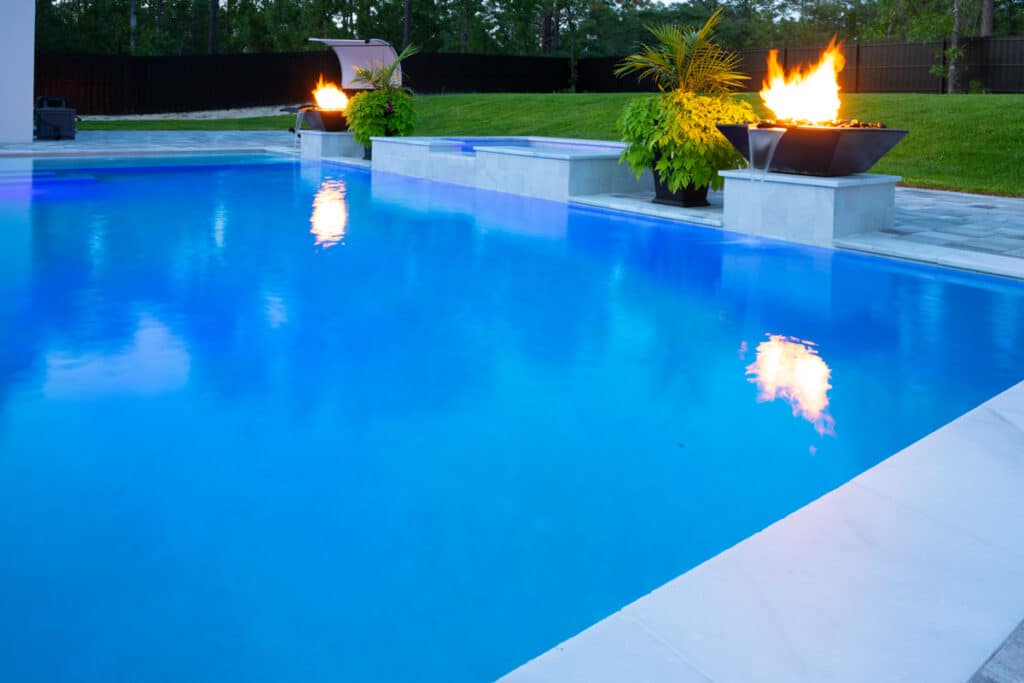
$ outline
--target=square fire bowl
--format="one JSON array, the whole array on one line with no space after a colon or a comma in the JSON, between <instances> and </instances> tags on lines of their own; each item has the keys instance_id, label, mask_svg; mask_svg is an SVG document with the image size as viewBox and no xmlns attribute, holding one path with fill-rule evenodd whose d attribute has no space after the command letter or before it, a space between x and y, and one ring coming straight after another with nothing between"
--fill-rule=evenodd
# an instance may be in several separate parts
<instances>
[{"instance_id":1,"label":"square fire bowl","mask_svg":"<svg viewBox=\"0 0 1024 683\"><path fill-rule=\"evenodd\" d=\"M777 172L835 177L867 172L883 156L907 135L907 130L881 128L803 127L795 126L787 129L779 143L771 162L771 171ZM748 124L718 124L717 128L741 154L745 158L749 158L748 137Z\"/></svg>"},{"instance_id":2,"label":"square fire bowl","mask_svg":"<svg viewBox=\"0 0 1024 683\"><path fill-rule=\"evenodd\" d=\"M723 228L743 233L823 246L831 246L835 238L859 233L878 231L891 227L894 213L895 185L901 177L876 174L861 174L839 177L820 177L747 170L720 171L725 180Z\"/></svg>"}]
</instances>

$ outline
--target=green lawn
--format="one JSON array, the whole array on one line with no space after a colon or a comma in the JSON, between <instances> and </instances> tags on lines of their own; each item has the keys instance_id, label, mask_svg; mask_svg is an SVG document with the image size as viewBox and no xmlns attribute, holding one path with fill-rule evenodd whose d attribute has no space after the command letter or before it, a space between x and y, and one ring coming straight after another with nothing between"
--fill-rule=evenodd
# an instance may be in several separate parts
<instances>
[{"instance_id":1,"label":"green lawn","mask_svg":"<svg viewBox=\"0 0 1024 683\"><path fill-rule=\"evenodd\" d=\"M888 126L909 129L909 135L874 168L875 172L902 175L906 185L1018 196L1024 196L1024 127L1019 123L1024 109L1024 95L968 95L866 94L846 96L842 117L885 122ZM537 135L617 140L614 122L625 102L636 94L610 94L482 94L419 96L416 101L419 121L416 135ZM249 119L211 120L83 121L79 127L84 130L242 130L287 129L294 121L293 115ZM756 103L756 95L743 95Z\"/></svg>"}]
</instances>

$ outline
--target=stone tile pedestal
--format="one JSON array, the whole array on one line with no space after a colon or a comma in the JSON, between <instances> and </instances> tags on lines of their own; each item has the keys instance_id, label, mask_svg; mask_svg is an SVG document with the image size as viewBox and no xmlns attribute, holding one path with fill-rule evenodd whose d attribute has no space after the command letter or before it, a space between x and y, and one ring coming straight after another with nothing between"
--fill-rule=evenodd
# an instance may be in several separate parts
<instances>
[{"instance_id":1,"label":"stone tile pedestal","mask_svg":"<svg viewBox=\"0 0 1024 683\"><path fill-rule=\"evenodd\" d=\"M862 174L839 177L821 177L776 173L764 174L760 171L746 169L719 172L725 180L723 228L743 233L831 247L834 239L855 234L883 230L893 225L895 185L901 177L888 175Z\"/></svg>"},{"instance_id":2,"label":"stone tile pedestal","mask_svg":"<svg viewBox=\"0 0 1024 683\"><path fill-rule=\"evenodd\" d=\"M362 158L364 154L364 147L355 141L351 132L330 132L311 130L302 130L301 135L301 144L300 151L301 157L314 159L336 157Z\"/></svg>"}]
</instances>

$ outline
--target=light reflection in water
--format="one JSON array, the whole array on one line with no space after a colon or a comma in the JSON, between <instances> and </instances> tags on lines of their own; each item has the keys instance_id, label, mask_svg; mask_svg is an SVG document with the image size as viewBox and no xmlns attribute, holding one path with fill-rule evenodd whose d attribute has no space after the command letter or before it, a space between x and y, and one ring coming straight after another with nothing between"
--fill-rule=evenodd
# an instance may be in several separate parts
<instances>
[{"instance_id":1,"label":"light reflection in water","mask_svg":"<svg viewBox=\"0 0 1024 683\"><path fill-rule=\"evenodd\" d=\"M818 354L813 343L780 335L768 334L768 340L760 343L756 350L756 360L746 368L746 373L759 389L758 401L770 401L782 398L790 403L794 414L812 423L819 434L834 435L834 419L828 412L831 369Z\"/></svg>"},{"instance_id":2,"label":"light reflection in water","mask_svg":"<svg viewBox=\"0 0 1024 683\"><path fill-rule=\"evenodd\" d=\"M310 232L316 236L315 244L327 248L343 242L348 218L348 211L345 197L346 187L342 180L326 180L321 185L313 201L313 211L310 220L312 226Z\"/></svg>"}]
</instances>

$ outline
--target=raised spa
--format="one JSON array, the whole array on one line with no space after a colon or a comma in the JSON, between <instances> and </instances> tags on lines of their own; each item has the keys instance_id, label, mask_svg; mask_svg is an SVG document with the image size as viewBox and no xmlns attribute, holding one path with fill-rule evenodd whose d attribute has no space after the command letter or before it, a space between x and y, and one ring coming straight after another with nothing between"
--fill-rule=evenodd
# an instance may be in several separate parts
<instances>
[{"instance_id":1,"label":"raised spa","mask_svg":"<svg viewBox=\"0 0 1024 683\"><path fill-rule=\"evenodd\" d=\"M625 144L617 142L522 136L518 137L390 137L373 139L373 167L375 171L389 172L479 188L515 193L533 197L563 201L574 195L645 191L652 182L646 173L639 181L618 161Z\"/></svg>"}]
</instances>

